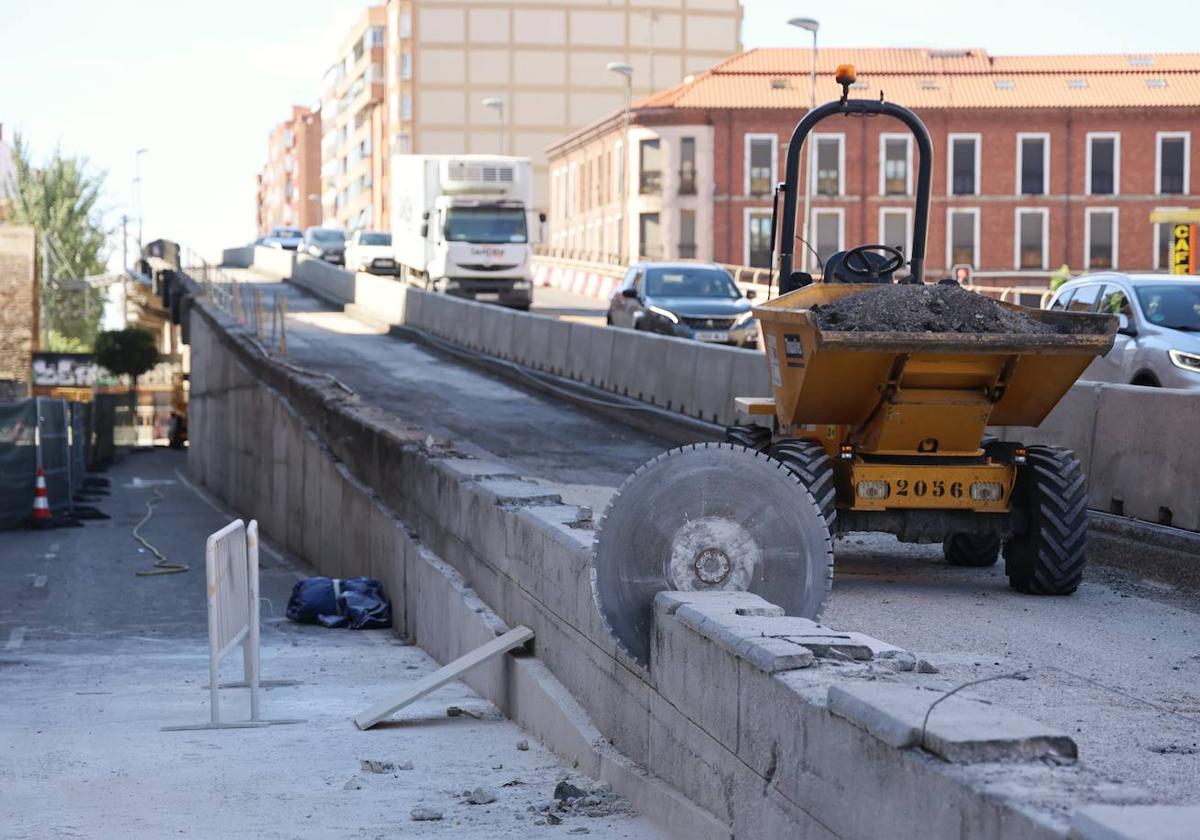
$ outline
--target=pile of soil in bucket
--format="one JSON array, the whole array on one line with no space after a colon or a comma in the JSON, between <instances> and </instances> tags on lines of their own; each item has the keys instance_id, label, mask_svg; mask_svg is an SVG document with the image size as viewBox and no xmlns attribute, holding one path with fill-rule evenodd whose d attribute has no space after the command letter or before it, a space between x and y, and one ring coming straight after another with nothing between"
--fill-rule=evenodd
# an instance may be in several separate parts
<instances>
[{"instance_id":1,"label":"pile of soil in bucket","mask_svg":"<svg viewBox=\"0 0 1200 840\"><path fill-rule=\"evenodd\" d=\"M1008 309L995 300L955 285L899 285L881 284L876 288L846 296L828 304L811 306L811 310L822 330L866 332L921 332L987 334L1056 334L1064 330L1036 320L1021 312Z\"/></svg>"}]
</instances>

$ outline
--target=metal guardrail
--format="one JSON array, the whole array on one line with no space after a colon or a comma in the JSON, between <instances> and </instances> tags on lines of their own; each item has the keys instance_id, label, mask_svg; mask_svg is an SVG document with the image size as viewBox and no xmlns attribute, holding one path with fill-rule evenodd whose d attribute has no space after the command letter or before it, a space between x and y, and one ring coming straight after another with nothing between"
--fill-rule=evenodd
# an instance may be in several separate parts
<instances>
[{"instance_id":1,"label":"metal guardrail","mask_svg":"<svg viewBox=\"0 0 1200 840\"><path fill-rule=\"evenodd\" d=\"M183 269L203 290L205 297L224 313L234 318L256 336L261 343L282 355L286 355L286 330L287 302L286 293L274 292L264 295L263 290L241 280L220 266L215 266L185 247ZM266 313L270 309L269 324Z\"/></svg>"}]
</instances>

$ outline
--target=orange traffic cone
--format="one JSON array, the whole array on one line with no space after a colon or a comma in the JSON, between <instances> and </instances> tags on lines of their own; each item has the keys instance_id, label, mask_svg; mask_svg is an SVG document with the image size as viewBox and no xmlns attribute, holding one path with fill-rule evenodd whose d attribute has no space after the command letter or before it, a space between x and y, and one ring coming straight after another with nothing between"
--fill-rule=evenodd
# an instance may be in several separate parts
<instances>
[{"instance_id":1,"label":"orange traffic cone","mask_svg":"<svg viewBox=\"0 0 1200 840\"><path fill-rule=\"evenodd\" d=\"M48 493L43 468L39 466L36 473L35 493L31 518L35 526L48 524L51 517L51 513L48 502Z\"/></svg>"}]
</instances>

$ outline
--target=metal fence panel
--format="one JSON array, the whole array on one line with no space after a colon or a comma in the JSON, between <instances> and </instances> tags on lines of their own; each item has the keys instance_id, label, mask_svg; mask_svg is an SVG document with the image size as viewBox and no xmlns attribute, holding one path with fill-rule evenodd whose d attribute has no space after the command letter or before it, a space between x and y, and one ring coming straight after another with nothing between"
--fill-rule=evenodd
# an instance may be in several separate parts
<instances>
[{"instance_id":1,"label":"metal fence panel","mask_svg":"<svg viewBox=\"0 0 1200 840\"><path fill-rule=\"evenodd\" d=\"M67 409L65 400L42 397L37 397L38 456L45 475L48 494L48 503L52 514L59 515L71 509L71 466L69 454Z\"/></svg>"},{"instance_id":2,"label":"metal fence panel","mask_svg":"<svg viewBox=\"0 0 1200 840\"><path fill-rule=\"evenodd\" d=\"M29 519L32 506L37 462L36 437L37 414L35 400L30 399L12 403L0 403L0 531L20 527Z\"/></svg>"},{"instance_id":3,"label":"metal fence panel","mask_svg":"<svg viewBox=\"0 0 1200 840\"><path fill-rule=\"evenodd\" d=\"M75 402L70 404L71 434L72 493L78 492L81 488L87 469L89 442L89 435L91 407L90 403Z\"/></svg>"}]
</instances>

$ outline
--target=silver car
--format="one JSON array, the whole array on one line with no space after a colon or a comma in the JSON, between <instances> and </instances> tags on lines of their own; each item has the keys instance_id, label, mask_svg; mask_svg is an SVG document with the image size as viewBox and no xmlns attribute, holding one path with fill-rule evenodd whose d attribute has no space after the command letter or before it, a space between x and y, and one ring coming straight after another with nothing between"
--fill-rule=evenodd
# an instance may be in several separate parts
<instances>
[{"instance_id":1,"label":"silver car","mask_svg":"<svg viewBox=\"0 0 1200 840\"><path fill-rule=\"evenodd\" d=\"M1088 275L1064 284L1051 299L1048 308L1058 310L1112 313L1118 316L1120 326L1113 348L1090 364L1081 379L1156 387L1179 388L1200 391L1200 278L1163 274L1127 274L1114 272Z\"/></svg>"}]
</instances>

